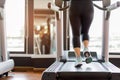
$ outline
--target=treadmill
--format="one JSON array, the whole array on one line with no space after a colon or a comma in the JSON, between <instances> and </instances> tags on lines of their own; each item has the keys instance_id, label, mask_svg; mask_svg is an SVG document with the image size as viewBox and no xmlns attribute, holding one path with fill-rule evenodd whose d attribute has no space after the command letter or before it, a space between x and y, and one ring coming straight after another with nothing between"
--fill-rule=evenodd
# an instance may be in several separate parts
<instances>
[{"instance_id":1,"label":"treadmill","mask_svg":"<svg viewBox=\"0 0 120 80\"><path fill-rule=\"evenodd\" d=\"M7 43L6 40L6 34L4 22L5 18L4 20L4 9L5 1L7 0L0 0L0 78L5 75L8 76L8 74L14 67L14 60L13 59L9 59L9 55L8 55L6 43Z\"/></svg>"},{"instance_id":2,"label":"treadmill","mask_svg":"<svg viewBox=\"0 0 120 80\"><path fill-rule=\"evenodd\" d=\"M42 73L42 77L41 80L120 80L120 69L114 65L110 62L109 61L108 43L109 35L109 22L110 12L115 9L119 7L120 6L120 2L117 2L111 5L110 2L110 0L99 0L97 1L101 1L103 5L103 7L101 7L95 4L93 5L99 9L103 10L103 38L102 43L103 41L102 48L102 58L100 59L97 58L97 56L96 52L91 52L91 54L93 58L93 62L89 64L86 64L85 61L84 61L82 66L78 68L74 67L75 63L75 56L74 52L68 51L63 51L63 44L62 46L63 40L63 30L62 23L63 17L59 17L60 16L63 16L63 14L62 12L57 12L58 11L59 11L59 8L55 5L51 3L49 7L56 12L57 16L56 15L57 19L56 21L57 27L57 36L56 34L57 40L57 57L55 62ZM56 2L61 3L60 0L56 0ZM82 55L84 60L84 57L81 51L81 57ZM59 13L59 15L58 17L58 13ZM96 1L98 0L93 0ZM65 0L64 2L66 2ZM63 9L65 9L64 7Z\"/></svg>"}]
</instances>

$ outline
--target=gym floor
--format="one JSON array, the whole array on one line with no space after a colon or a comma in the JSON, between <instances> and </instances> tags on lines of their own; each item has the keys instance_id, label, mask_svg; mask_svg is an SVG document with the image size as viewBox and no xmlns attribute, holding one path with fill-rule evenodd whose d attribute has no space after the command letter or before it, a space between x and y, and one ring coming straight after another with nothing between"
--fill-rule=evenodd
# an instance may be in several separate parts
<instances>
[{"instance_id":1,"label":"gym floor","mask_svg":"<svg viewBox=\"0 0 120 80\"><path fill-rule=\"evenodd\" d=\"M18 71L20 72L9 72L9 73L8 77L4 76L1 78L0 79L1 80L41 80L41 76L42 72L36 72L32 71L22 72Z\"/></svg>"}]
</instances>

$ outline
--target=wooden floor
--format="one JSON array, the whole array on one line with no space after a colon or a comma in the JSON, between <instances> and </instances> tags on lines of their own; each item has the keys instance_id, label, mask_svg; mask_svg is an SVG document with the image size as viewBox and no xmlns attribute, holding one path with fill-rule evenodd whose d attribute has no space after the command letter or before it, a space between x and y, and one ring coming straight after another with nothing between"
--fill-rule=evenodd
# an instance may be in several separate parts
<instances>
[{"instance_id":1,"label":"wooden floor","mask_svg":"<svg viewBox=\"0 0 120 80\"><path fill-rule=\"evenodd\" d=\"M1 79L0 77L0 80L41 80L41 76L42 72L34 72L30 71L32 72L10 72L7 78L6 75L4 78L4 75Z\"/></svg>"}]
</instances>

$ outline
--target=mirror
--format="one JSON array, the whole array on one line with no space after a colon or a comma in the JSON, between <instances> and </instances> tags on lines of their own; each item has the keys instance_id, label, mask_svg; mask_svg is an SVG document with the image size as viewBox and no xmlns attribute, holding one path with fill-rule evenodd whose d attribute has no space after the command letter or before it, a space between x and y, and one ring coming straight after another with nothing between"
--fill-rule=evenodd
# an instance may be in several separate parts
<instances>
[{"instance_id":1,"label":"mirror","mask_svg":"<svg viewBox=\"0 0 120 80\"><path fill-rule=\"evenodd\" d=\"M56 44L55 36L56 32L54 31L56 31L55 26L55 15L54 11L49 10L47 5L49 4L47 3L54 1L52 0L34 0L34 54L44 55L45 54L55 54L56 50L56 47L55 42Z\"/></svg>"}]
</instances>

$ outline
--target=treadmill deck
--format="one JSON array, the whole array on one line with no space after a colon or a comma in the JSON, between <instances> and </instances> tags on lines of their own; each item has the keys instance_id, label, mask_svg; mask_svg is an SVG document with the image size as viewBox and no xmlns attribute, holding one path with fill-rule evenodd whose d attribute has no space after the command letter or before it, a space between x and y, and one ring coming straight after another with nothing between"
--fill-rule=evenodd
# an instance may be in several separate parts
<instances>
[{"instance_id":1,"label":"treadmill deck","mask_svg":"<svg viewBox=\"0 0 120 80\"><path fill-rule=\"evenodd\" d=\"M94 62L87 64L84 62L83 62L81 67L77 68L73 65L75 65L75 62L66 62L60 70L59 72L108 72L108 70L103 66L99 63L98 62Z\"/></svg>"}]
</instances>

